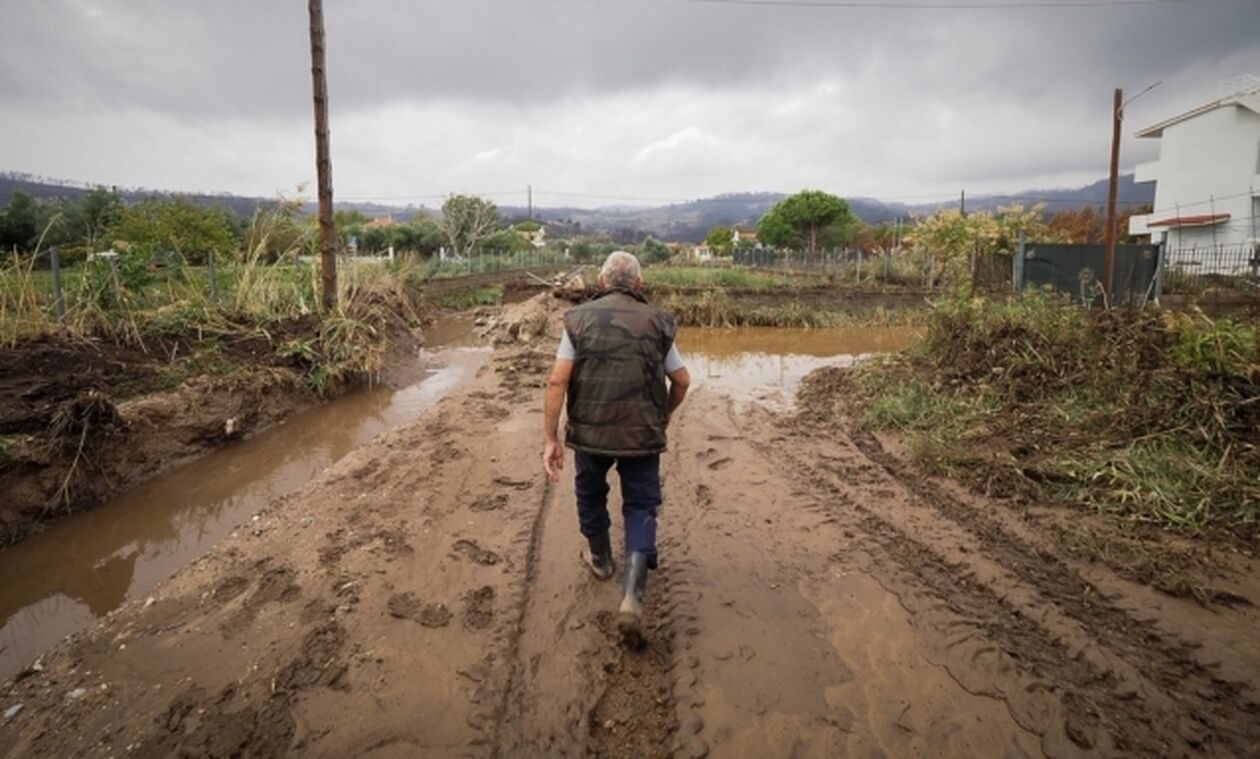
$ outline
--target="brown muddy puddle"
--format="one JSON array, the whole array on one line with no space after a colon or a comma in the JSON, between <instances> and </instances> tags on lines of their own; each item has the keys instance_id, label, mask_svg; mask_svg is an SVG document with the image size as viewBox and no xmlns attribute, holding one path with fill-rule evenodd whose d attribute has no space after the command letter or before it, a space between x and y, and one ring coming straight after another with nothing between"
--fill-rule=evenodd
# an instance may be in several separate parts
<instances>
[{"instance_id":1,"label":"brown muddy puddle","mask_svg":"<svg viewBox=\"0 0 1260 759\"><path fill-rule=\"evenodd\" d=\"M198 557L271 500L295 490L356 447L420 414L457 386L472 377L489 356L488 348L477 346L467 320L449 320L425 331L430 348L420 352L416 366L406 371L418 380L400 389L377 387L361 389L303 412L251 438L174 469L91 510L72 516L0 554L0 666L0 679L10 677L58 641L150 589Z\"/></svg>"},{"instance_id":2,"label":"brown muddy puddle","mask_svg":"<svg viewBox=\"0 0 1260 759\"><path fill-rule=\"evenodd\" d=\"M711 386L740 400L753 401L779 407L790 407L801 379L816 368L827 365L847 365L866 355L891 352L906 348L920 330L912 327L850 327L814 329L772 328L712 329L683 327L679 329L676 341L694 383Z\"/></svg>"}]
</instances>

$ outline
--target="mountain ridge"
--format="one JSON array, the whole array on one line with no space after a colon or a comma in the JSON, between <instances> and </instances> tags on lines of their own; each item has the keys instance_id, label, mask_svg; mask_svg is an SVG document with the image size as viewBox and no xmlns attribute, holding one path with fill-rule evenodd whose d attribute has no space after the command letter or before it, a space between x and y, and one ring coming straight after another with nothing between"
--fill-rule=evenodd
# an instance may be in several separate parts
<instances>
[{"instance_id":1,"label":"mountain ridge","mask_svg":"<svg viewBox=\"0 0 1260 759\"><path fill-rule=\"evenodd\" d=\"M699 242L713 225L751 227L777 201L787 197L787 193L760 191L726 193L707 198L643 207L619 205L588 208L561 206L532 208L532 217L553 226L557 232L605 235L619 242L636 242L648 236L670 241ZM1018 202L1027 206L1044 201L1048 211L1070 210L1090 206L1100 206L1106 203L1107 181L1103 179L1084 187L982 195L966 198L967 211L994 210L999 206ZM14 192L26 192L39 199L65 198L76 199L99 185L64 181L13 172L0 172L0 205L7 205ZM853 213L870 225L932 213L939 208L957 208L960 202L954 198L933 203L910 204L860 196L847 199ZM116 188L126 201L133 202L151 197L183 196L201 205L223 207L246 217L277 200L223 193L180 193L138 188ZM419 213L433 214L438 210L420 206L394 206L377 203L337 202L337 210L355 210L370 216L391 215L402 222ZM1134 183L1132 174L1121 175L1118 189L1119 205L1126 208L1153 202L1154 185ZM500 205L501 216L510 221L525 219L531 211L524 206ZM302 209L313 213L316 204L307 202Z\"/></svg>"}]
</instances>

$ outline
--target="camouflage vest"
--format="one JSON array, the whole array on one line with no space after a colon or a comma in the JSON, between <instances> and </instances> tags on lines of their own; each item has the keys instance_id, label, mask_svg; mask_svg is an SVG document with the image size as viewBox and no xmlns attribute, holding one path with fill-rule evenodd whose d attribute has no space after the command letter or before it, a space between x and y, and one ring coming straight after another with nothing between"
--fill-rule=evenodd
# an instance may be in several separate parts
<instances>
[{"instance_id":1,"label":"camouflage vest","mask_svg":"<svg viewBox=\"0 0 1260 759\"><path fill-rule=\"evenodd\" d=\"M595 298L566 312L563 325L575 350L575 361L567 393L566 446L589 453L611 456L632 456L659 453L666 448L666 416L668 397L665 381L664 361L673 342L676 327L672 316L648 304L641 294L622 289L605 291Z\"/></svg>"}]
</instances>

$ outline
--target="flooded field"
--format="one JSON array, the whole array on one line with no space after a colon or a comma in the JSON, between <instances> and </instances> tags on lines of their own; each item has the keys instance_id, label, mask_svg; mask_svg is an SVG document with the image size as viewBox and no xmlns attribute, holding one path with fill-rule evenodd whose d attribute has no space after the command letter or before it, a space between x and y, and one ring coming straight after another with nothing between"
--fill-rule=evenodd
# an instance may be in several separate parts
<instances>
[{"instance_id":1,"label":"flooded field","mask_svg":"<svg viewBox=\"0 0 1260 759\"><path fill-rule=\"evenodd\" d=\"M421 414L451 390L470 379L487 358L488 350L476 345L467 322L453 321L438 325L427 334L431 348L421 352L413 369L419 380L398 390L379 386L358 390L306 411L254 437L174 469L91 510L76 514L0 553L0 576L17 580L0 584L0 679L9 677L54 643L129 600L138 597L205 552L237 525L248 524L251 514L275 498L295 490L350 451L381 433Z\"/></svg>"},{"instance_id":2,"label":"flooded field","mask_svg":"<svg viewBox=\"0 0 1260 759\"><path fill-rule=\"evenodd\" d=\"M806 374L823 365L845 365L865 355L896 351L907 347L919 330L912 327L854 327L811 329L779 328L706 329L684 327L679 330L676 340L694 382L711 386L742 400L753 400L781 407L790 405L800 381Z\"/></svg>"}]
</instances>

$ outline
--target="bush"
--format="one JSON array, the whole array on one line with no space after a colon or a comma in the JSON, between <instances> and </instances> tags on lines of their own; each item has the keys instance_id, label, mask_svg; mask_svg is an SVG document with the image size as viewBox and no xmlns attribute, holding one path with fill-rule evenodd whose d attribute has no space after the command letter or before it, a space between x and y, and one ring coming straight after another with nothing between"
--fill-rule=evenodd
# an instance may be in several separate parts
<instances>
[{"instance_id":1,"label":"bush","mask_svg":"<svg viewBox=\"0 0 1260 759\"><path fill-rule=\"evenodd\" d=\"M1049 296L1036 295L1000 302L956 296L937 303L923 341L901 359L860 368L856 384L867 423L909 431L916 448L943 469L966 472L998 491L1033 493L1081 502L1126 518L1190 530L1219 527L1255 534L1260 498L1260 403L1260 347L1256 327L1203 315L1129 310L1086 311Z\"/></svg>"}]
</instances>

